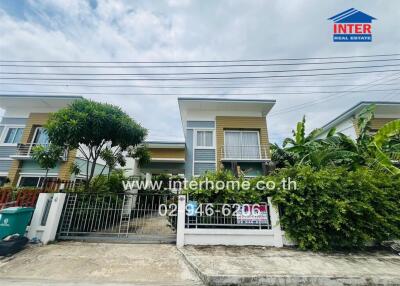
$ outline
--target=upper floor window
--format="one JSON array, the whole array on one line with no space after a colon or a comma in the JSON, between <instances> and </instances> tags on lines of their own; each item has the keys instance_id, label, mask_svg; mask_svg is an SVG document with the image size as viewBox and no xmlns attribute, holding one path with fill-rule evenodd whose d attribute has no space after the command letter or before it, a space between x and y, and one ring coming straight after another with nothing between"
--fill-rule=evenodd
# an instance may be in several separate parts
<instances>
[{"instance_id":1,"label":"upper floor window","mask_svg":"<svg viewBox=\"0 0 400 286\"><path fill-rule=\"evenodd\" d=\"M213 131L205 131L201 130L203 131L197 131L196 136L196 146L199 147L213 147Z\"/></svg>"},{"instance_id":2,"label":"upper floor window","mask_svg":"<svg viewBox=\"0 0 400 286\"><path fill-rule=\"evenodd\" d=\"M7 132L4 141L4 143L12 144L16 144L20 142L22 137L23 129L25 128L17 128L11 127L5 132Z\"/></svg>"},{"instance_id":3,"label":"upper floor window","mask_svg":"<svg viewBox=\"0 0 400 286\"><path fill-rule=\"evenodd\" d=\"M40 145L44 145L49 143L49 139L47 133L43 127L37 127L35 132L33 141L32 142L37 144Z\"/></svg>"},{"instance_id":4,"label":"upper floor window","mask_svg":"<svg viewBox=\"0 0 400 286\"><path fill-rule=\"evenodd\" d=\"M225 131L224 142L224 158L249 159L260 159L260 146L259 131L237 131L231 130L233 131Z\"/></svg>"}]
</instances>

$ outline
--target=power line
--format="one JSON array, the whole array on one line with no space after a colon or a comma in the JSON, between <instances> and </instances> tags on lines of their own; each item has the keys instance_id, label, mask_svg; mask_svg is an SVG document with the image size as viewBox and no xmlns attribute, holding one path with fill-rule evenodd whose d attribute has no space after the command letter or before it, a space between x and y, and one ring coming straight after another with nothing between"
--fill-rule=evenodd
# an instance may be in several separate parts
<instances>
[{"instance_id":1,"label":"power line","mask_svg":"<svg viewBox=\"0 0 400 286\"><path fill-rule=\"evenodd\" d=\"M189 72L167 73L65 73L43 72L0 72L0 74L11 75L41 75L64 76L170 76L193 75L218 75L241 74L254 74L275 73L298 72L323 71L338 70L361 69L377 68L388 67L396 67L400 66L400 64L390 64L386 65L380 65L362 66L340 67L325 68L305 69L276 70L250 71L235 71L213 72Z\"/></svg>"},{"instance_id":2,"label":"power line","mask_svg":"<svg viewBox=\"0 0 400 286\"><path fill-rule=\"evenodd\" d=\"M236 67L254 67L277 66L286 66L309 65L339 64L359 63L376 62L399 61L400 59L378 59L366 60L344 61L315 62L291 63L279 63L257 64L231 64L209 65L147 65L143 66L137 65L115 65L117 66L109 65L47 65L17 64L0 64L0 66L5 67L21 67L40 68L44 67L53 68L120 68L118 69L127 68L213 68Z\"/></svg>"},{"instance_id":3,"label":"power line","mask_svg":"<svg viewBox=\"0 0 400 286\"><path fill-rule=\"evenodd\" d=\"M284 75L256 76L247 76L225 77L215 77L179 78L43 78L21 77L1 77L0 79L15 80L37 80L41 81L52 80L62 80L95 81L127 81L125 80L133 81L137 80L138 81L186 81L209 80L229 80L252 79L257 79L280 78L305 77L323 76L340 75L345 75L364 74L375 73L396 72L400 71L399 69L393 69L389 70L362 71L354 72L327 73L319 74L306 74Z\"/></svg>"},{"instance_id":4,"label":"power line","mask_svg":"<svg viewBox=\"0 0 400 286\"><path fill-rule=\"evenodd\" d=\"M188 96L205 96L228 95L241 95L245 96L254 95L284 95L307 94L327 94L340 93L343 91L315 91L305 92L301 91L289 92L271 92L267 91L254 93L230 93L232 92L214 94L210 93L148 93L127 93L91 92L68 92L46 91L29 91L17 90L19 91L11 90L0 90L0 92L15 93L29 93L34 94L36 93L41 94L74 95L130 95L134 96L143 95L162 95L169 96L173 95ZM382 89L378 90L359 90L345 91L346 93L371 92L379 92L400 91L400 89Z\"/></svg>"},{"instance_id":5,"label":"power line","mask_svg":"<svg viewBox=\"0 0 400 286\"><path fill-rule=\"evenodd\" d=\"M107 63L152 63L156 64L169 63L216 63L247 62L259 62L282 61L287 61L310 60L338 59L357 58L385 57L392 56L399 56L400 54L395 53L393 54L382 54L372 55L350 56L346 56L324 57L316 57L294 58L289 58L267 59L246 59L224 60L188 60L166 61L83 61L61 60L0 60L0 62L10 62L39 63L100 63L98 64Z\"/></svg>"},{"instance_id":6,"label":"power line","mask_svg":"<svg viewBox=\"0 0 400 286\"><path fill-rule=\"evenodd\" d=\"M235 85L217 86L179 86L161 85L157 86L141 85L101 85L79 84L68 84L70 83L62 84L57 84L35 83L20 83L4 82L0 82L3 85L29 86L38 86L61 87L90 87L113 88L124 88L131 87L138 88L161 89L159 88L178 89L195 89L199 88L204 89L257 89L282 88L286 88L288 87L295 88L314 88L337 87L361 87L365 84L356 84L358 85L350 84L321 85L289 85L254 86L239 86ZM378 85L386 86L389 85L395 85L400 83L383 83Z\"/></svg>"},{"instance_id":7,"label":"power line","mask_svg":"<svg viewBox=\"0 0 400 286\"><path fill-rule=\"evenodd\" d=\"M83 83L73 83L65 82L65 80L59 80L55 79L48 81L44 80L39 83L32 81L33 83L29 83L29 79L25 78L24 79L23 83L16 81L15 84L39 84L37 85L46 84L59 84L63 86L87 86L98 87L109 86L114 87L151 86L162 87L171 86L164 83L153 83L149 85L137 84L123 84L111 83L107 85L103 84L101 85L97 84ZM240 85L253 85L256 83L270 84L271 83L300 83L307 83L311 82L313 83L317 80L310 78L271 78L265 79L250 79L248 80L244 79L240 81ZM322 77L317 79L318 82L334 81L339 81L340 83L351 78L352 74L346 74L344 75L338 75L330 77ZM195 81L196 85L194 86L199 86L204 87L206 82L208 86L221 86L221 84L226 84L231 86L232 82L229 79L225 81L218 81L218 82L210 80ZM374 78L383 78L387 77L382 75L376 74L370 74L369 77L364 77L365 79ZM178 82L176 86L180 86L189 87L188 82L182 81L183 82ZM1 80L6 78L0 78L0 83L5 83Z\"/></svg>"},{"instance_id":8,"label":"power line","mask_svg":"<svg viewBox=\"0 0 400 286\"><path fill-rule=\"evenodd\" d=\"M338 94L333 94L322 99L313 101L306 102L298 105L292 106L288 108L275 111L274 113L270 114L271 117L278 116L283 114L292 112L297 111L303 109L312 105L316 105L316 104L328 101L337 97L340 97L354 90L354 88L349 90L345 91L338 92ZM376 85L376 82L383 80L390 81L395 80L400 78L400 77L395 77L397 78L390 79L386 79L382 78L369 83L364 87L367 87L368 85L372 87Z\"/></svg>"}]
</instances>

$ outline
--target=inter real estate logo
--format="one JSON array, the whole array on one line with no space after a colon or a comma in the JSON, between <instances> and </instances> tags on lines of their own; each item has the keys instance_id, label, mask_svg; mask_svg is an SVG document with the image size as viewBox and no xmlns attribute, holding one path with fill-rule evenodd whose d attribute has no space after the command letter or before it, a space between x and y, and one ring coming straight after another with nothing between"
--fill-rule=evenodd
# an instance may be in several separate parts
<instances>
[{"instance_id":1,"label":"inter real estate logo","mask_svg":"<svg viewBox=\"0 0 400 286\"><path fill-rule=\"evenodd\" d=\"M373 17L353 8L351 8L328 19L334 21L333 30L333 42L372 42L372 21L377 19Z\"/></svg>"}]
</instances>

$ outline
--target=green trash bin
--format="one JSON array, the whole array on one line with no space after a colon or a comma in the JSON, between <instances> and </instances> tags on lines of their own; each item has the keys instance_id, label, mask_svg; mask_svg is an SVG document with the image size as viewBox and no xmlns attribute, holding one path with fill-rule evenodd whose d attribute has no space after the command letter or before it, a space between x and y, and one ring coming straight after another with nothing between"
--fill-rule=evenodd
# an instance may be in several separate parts
<instances>
[{"instance_id":1,"label":"green trash bin","mask_svg":"<svg viewBox=\"0 0 400 286\"><path fill-rule=\"evenodd\" d=\"M29 207L11 207L1 210L0 211L0 240L9 235L15 234L19 234L21 236L25 236L26 228L31 219L34 209Z\"/></svg>"}]
</instances>

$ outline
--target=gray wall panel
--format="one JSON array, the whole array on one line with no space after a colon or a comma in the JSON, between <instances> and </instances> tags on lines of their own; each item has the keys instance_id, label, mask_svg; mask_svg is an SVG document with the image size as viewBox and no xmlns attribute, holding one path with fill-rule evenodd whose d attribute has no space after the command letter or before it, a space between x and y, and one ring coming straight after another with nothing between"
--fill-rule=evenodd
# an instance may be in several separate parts
<instances>
[{"instance_id":1,"label":"gray wall panel","mask_svg":"<svg viewBox=\"0 0 400 286\"><path fill-rule=\"evenodd\" d=\"M207 171L215 171L215 164L213 163L197 163L197 161L194 165L194 175L201 175L205 173Z\"/></svg>"},{"instance_id":2,"label":"gray wall panel","mask_svg":"<svg viewBox=\"0 0 400 286\"><path fill-rule=\"evenodd\" d=\"M40 167L35 161L31 160L24 160L21 169L20 173L41 173L45 174L46 170ZM58 173L60 168L60 163L58 163L55 168L49 170L49 173Z\"/></svg>"},{"instance_id":3,"label":"gray wall panel","mask_svg":"<svg viewBox=\"0 0 400 286\"><path fill-rule=\"evenodd\" d=\"M3 117L0 123L1 124L10 124L21 125L25 125L27 120L27 118L17 118Z\"/></svg>"},{"instance_id":4,"label":"gray wall panel","mask_svg":"<svg viewBox=\"0 0 400 286\"><path fill-rule=\"evenodd\" d=\"M197 161L215 161L215 149L195 149L194 160Z\"/></svg>"},{"instance_id":5,"label":"gray wall panel","mask_svg":"<svg viewBox=\"0 0 400 286\"><path fill-rule=\"evenodd\" d=\"M187 179L191 179L192 175L193 154L193 130L187 130L186 139L186 151L185 170L185 176Z\"/></svg>"},{"instance_id":6,"label":"gray wall panel","mask_svg":"<svg viewBox=\"0 0 400 286\"><path fill-rule=\"evenodd\" d=\"M8 172L11 166L12 162L12 160L0 160L0 172Z\"/></svg>"},{"instance_id":7,"label":"gray wall panel","mask_svg":"<svg viewBox=\"0 0 400 286\"><path fill-rule=\"evenodd\" d=\"M213 121L187 121L187 128L215 128L215 122Z\"/></svg>"},{"instance_id":8,"label":"gray wall panel","mask_svg":"<svg viewBox=\"0 0 400 286\"><path fill-rule=\"evenodd\" d=\"M10 155L15 155L16 153L16 148L18 147L14 146L0 146L0 158L9 158Z\"/></svg>"}]
</instances>

